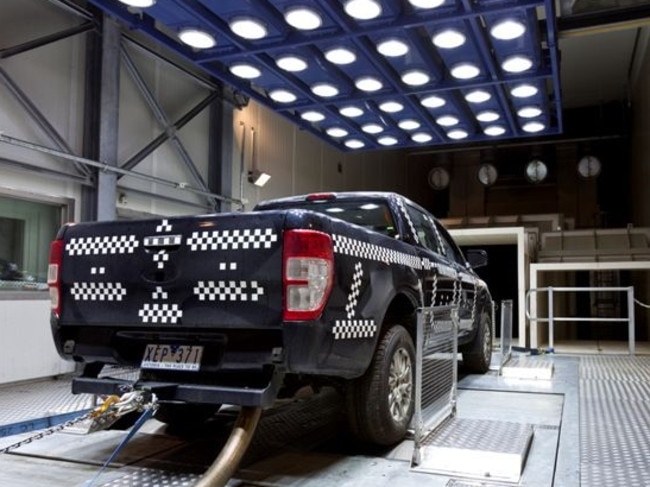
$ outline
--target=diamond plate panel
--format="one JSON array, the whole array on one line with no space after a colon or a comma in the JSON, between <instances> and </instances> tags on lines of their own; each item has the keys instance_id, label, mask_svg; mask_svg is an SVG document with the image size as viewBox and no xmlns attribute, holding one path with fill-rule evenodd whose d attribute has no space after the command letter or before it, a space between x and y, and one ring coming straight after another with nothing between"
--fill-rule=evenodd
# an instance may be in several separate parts
<instances>
[{"instance_id":1,"label":"diamond plate panel","mask_svg":"<svg viewBox=\"0 0 650 487\"><path fill-rule=\"evenodd\" d=\"M532 429L531 425L527 424L475 419L453 418L426 438L423 444L428 446L445 447L513 454L521 453L526 450L529 442L529 435Z\"/></svg>"},{"instance_id":2,"label":"diamond plate panel","mask_svg":"<svg viewBox=\"0 0 650 487\"><path fill-rule=\"evenodd\" d=\"M583 357L580 366L580 437L581 485L624 485L628 487L638 487L650 485L650 467L646 461L650 456L650 446L647 440L650 436L650 357Z\"/></svg>"},{"instance_id":3,"label":"diamond plate panel","mask_svg":"<svg viewBox=\"0 0 650 487\"><path fill-rule=\"evenodd\" d=\"M505 377L528 379L551 379L553 374L554 368L553 362L536 357L536 358L525 356L520 357L513 357L501 368L501 375Z\"/></svg>"},{"instance_id":4,"label":"diamond plate panel","mask_svg":"<svg viewBox=\"0 0 650 487\"><path fill-rule=\"evenodd\" d=\"M103 487L141 487L145 486L166 487L192 487L199 479L201 475L188 473L169 472L144 468L129 473L117 479L111 480L105 483L99 484Z\"/></svg>"},{"instance_id":5,"label":"diamond plate panel","mask_svg":"<svg viewBox=\"0 0 650 487\"><path fill-rule=\"evenodd\" d=\"M42 418L54 415L78 411L95 406L93 396L85 394L72 395L70 381L66 379L56 380L48 379L46 380L11 384L0 387L0 426L28 420Z\"/></svg>"}]
</instances>

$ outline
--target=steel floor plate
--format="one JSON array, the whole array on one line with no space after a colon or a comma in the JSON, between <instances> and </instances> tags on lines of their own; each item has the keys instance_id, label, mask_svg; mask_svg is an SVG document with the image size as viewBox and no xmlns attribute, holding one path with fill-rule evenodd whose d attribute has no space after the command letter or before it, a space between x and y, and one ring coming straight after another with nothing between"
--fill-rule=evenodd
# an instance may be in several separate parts
<instances>
[{"instance_id":1,"label":"steel floor plate","mask_svg":"<svg viewBox=\"0 0 650 487\"><path fill-rule=\"evenodd\" d=\"M519 487L591 487L605 485L650 486L650 470L647 464L650 451L650 357L608 356L575 357L555 356L530 357L535 360L552 362L554 369L553 379L547 381L505 378L493 372L482 376L460 375L457 418L476 421L502 421L533 425L534 434ZM342 419L342 403L332 395L283 405L279 410L266 412L248 455L229 487L394 487L500 487L506 484L498 479L484 480L409 471L412 443L407 441L393 448L369 448L354 442L346 433ZM150 485L191 487L218 453L234 417L226 414L222 423L188 436L181 436L154 420L148 422L100 479L96 486L117 487ZM61 432L0 456L0 485L19 487L46 485L50 487L83 487L128 432L114 430L81 436ZM87 406L87 398L69 394L70 383L66 380L48 381L0 386L0 417L11 420L33 416L73 411ZM0 438L0 449L26 436Z\"/></svg>"}]
</instances>

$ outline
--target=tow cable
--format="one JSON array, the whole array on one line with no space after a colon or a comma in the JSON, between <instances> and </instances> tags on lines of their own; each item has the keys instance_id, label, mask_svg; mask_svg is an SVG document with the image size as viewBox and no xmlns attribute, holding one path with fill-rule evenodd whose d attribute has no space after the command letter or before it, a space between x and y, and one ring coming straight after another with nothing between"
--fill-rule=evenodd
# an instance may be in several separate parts
<instances>
[{"instance_id":1,"label":"tow cable","mask_svg":"<svg viewBox=\"0 0 650 487\"><path fill-rule=\"evenodd\" d=\"M78 417L71 420L44 430L34 435L1 449L0 454L3 454L77 424L89 420L93 420L88 431L92 432L107 428L117 421L120 417L135 411L141 411L142 413L127 435L116 448L92 480L85 487L91 487L97 480L106 468L114 459L121 450L146 421L154 415L158 405L155 394L145 391L130 391L121 396L112 395L105 398L102 404L90 411Z\"/></svg>"},{"instance_id":2,"label":"tow cable","mask_svg":"<svg viewBox=\"0 0 650 487\"><path fill-rule=\"evenodd\" d=\"M148 419L153 417L158 407L158 401L154 392L135 390L126 393L120 397L113 395L106 397L101 405L90 411L76 418L42 431L21 441L0 449L0 454L4 454L69 427L88 420L92 420L88 433L108 428L121 417L129 413L138 411L142 413L126 435L92 479L84 487L92 487L97 481L105 470L129 441ZM237 469L252 439L261 415L262 407L242 407L228 439L221 451L213 463L199 480L194 487L224 487Z\"/></svg>"}]
</instances>

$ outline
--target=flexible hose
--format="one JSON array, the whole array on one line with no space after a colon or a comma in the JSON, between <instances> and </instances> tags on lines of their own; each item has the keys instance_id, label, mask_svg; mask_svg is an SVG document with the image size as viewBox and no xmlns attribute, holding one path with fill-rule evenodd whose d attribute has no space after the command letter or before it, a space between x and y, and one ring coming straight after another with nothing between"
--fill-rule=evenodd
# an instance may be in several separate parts
<instances>
[{"instance_id":1,"label":"flexible hose","mask_svg":"<svg viewBox=\"0 0 650 487\"><path fill-rule=\"evenodd\" d=\"M242 407L227 442L214 462L209 468L201 479L195 485L195 487L224 487L235 472L250 443L260 418L261 414L261 407Z\"/></svg>"}]
</instances>

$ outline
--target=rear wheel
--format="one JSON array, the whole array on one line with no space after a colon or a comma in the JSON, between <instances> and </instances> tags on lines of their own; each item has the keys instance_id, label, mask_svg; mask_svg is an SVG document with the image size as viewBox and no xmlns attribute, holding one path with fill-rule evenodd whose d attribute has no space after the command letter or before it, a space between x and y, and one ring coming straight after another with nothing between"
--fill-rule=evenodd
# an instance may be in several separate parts
<instances>
[{"instance_id":1,"label":"rear wheel","mask_svg":"<svg viewBox=\"0 0 650 487\"><path fill-rule=\"evenodd\" d=\"M406 433L413 414L414 406L414 384L415 348L412 340L406 329L400 325L393 325L383 334L369 368L363 376L350 382L346 392L346 404L349 423L352 431L361 441L384 445L391 445L403 439Z\"/></svg>"},{"instance_id":2,"label":"rear wheel","mask_svg":"<svg viewBox=\"0 0 650 487\"><path fill-rule=\"evenodd\" d=\"M483 312L480 317L476 335L468 350L463 352L463 364L468 371L475 373L484 373L488 371L490 366L492 350L492 321L489 313Z\"/></svg>"}]
</instances>

